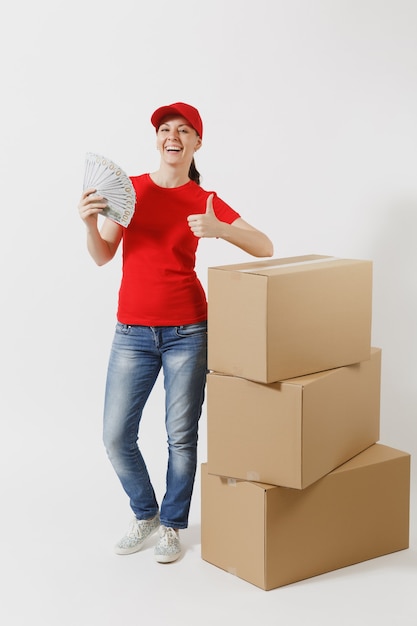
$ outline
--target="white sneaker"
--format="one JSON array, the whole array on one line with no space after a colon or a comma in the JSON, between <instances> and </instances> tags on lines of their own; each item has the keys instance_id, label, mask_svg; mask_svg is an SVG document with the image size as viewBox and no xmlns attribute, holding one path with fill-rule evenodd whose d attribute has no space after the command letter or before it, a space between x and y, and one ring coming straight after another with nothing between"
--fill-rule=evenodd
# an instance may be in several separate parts
<instances>
[{"instance_id":1,"label":"white sneaker","mask_svg":"<svg viewBox=\"0 0 417 626\"><path fill-rule=\"evenodd\" d=\"M145 540L156 532L160 525L159 512L155 517L149 520L139 520L135 517L132 521L126 533L120 541L116 545L114 549L116 554L123 555L135 553L141 549Z\"/></svg>"},{"instance_id":2,"label":"white sneaker","mask_svg":"<svg viewBox=\"0 0 417 626\"><path fill-rule=\"evenodd\" d=\"M181 554L181 546L179 536L179 531L172 528L161 525L159 531L159 538L154 550L154 554L157 562L164 563L174 562Z\"/></svg>"}]
</instances>

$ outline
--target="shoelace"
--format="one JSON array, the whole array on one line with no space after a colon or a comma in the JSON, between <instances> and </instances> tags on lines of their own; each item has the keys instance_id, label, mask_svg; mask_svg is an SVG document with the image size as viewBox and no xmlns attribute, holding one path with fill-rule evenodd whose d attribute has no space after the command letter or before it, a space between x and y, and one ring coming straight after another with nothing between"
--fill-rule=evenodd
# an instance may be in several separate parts
<instances>
[{"instance_id":1,"label":"shoelace","mask_svg":"<svg viewBox=\"0 0 417 626\"><path fill-rule=\"evenodd\" d=\"M128 537L136 538L140 539L141 538L143 534L143 530L141 526L139 521L137 519L133 519L128 529L127 534Z\"/></svg>"},{"instance_id":2,"label":"shoelace","mask_svg":"<svg viewBox=\"0 0 417 626\"><path fill-rule=\"evenodd\" d=\"M173 528L169 527L161 527L161 538L165 538L168 543L172 543L174 541L178 538L178 536L176 532Z\"/></svg>"}]
</instances>

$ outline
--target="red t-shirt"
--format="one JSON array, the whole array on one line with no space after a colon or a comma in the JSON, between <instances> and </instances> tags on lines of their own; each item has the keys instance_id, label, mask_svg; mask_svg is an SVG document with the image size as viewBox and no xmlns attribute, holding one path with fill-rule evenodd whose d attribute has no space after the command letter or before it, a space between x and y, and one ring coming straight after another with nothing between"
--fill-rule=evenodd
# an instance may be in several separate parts
<instances>
[{"instance_id":1,"label":"red t-shirt","mask_svg":"<svg viewBox=\"0 0 417 626\"><path fill-rule=\"evenodd\" d=\"M203 288L195 272L195 257L199 239L189 229L187 218L190 214L205 213L207 199L211 192L206 191L192 181L175 188L163 188L155 184L148 174L131 177L136 193L136 203L135 212L128 227L123 229L123 274L119 293L118 318L119 322L132 325L171 326L195 323L207 319L207 303ZM213 199L213 208L217 218L230 224L240 216L216 195Z\"/></svg>"}]
</instances>

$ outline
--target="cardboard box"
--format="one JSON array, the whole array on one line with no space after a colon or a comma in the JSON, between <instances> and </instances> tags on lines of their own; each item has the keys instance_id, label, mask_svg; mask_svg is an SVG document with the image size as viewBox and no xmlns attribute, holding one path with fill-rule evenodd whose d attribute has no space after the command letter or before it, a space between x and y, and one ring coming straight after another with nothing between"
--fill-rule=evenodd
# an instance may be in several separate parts
<instances>
[{"instance_id":1,"label":"cardboard box","mask_svg":"<svg viewBox=\"0 0 417 626\"><path fill-rule=\"evenodd\" d=\"M410 454L375 444L303 491L245 481L238 481L209 474L207 465L202 465L202 559L263 589L268 590L406 548L409 544L409 512Z\"/></svg>"},{"instance_id":2,"label":"cardboard box","mask_svg":"<svg viewBox=\"0 0 417 626\"><path fill-rule=\"evenodd\" d=\"M208 366L211 370L261 382L268 383L355 363L369 359L371 343L372 291L372 262L312 255L215 267L208 269Z\"/></svg>"},{"instance_id":3,"label":"cardboard box","mask_svg":"<svg viewBox=\"0 0 417 626\"><path fill-rule=\"evenodd\" d=\"M380 404L381 349L373 347L370 359L357 364L275 383L264 384L216 373L209 373L207 379L207 409L208 467L209 473L300 489L306 487L379 440Z\"/></svg>"}]
</instances>

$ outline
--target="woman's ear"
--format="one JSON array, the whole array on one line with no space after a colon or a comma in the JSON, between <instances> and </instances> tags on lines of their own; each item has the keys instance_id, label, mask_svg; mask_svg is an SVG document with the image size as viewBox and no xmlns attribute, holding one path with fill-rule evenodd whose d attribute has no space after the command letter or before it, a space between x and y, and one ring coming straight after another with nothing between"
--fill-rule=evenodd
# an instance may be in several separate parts
<instances>
[{"instance_id":1,"label":"woman's ear","mask_svg":"<svg viewBox=\"0 0 417 626\"><path fill-rule=\"evenodd\" d=\"M195 152L200 149L200 148L202 145L202 141L200 137L198 137L196 145L194 149Z\"/></svg>"}]
</instances>

